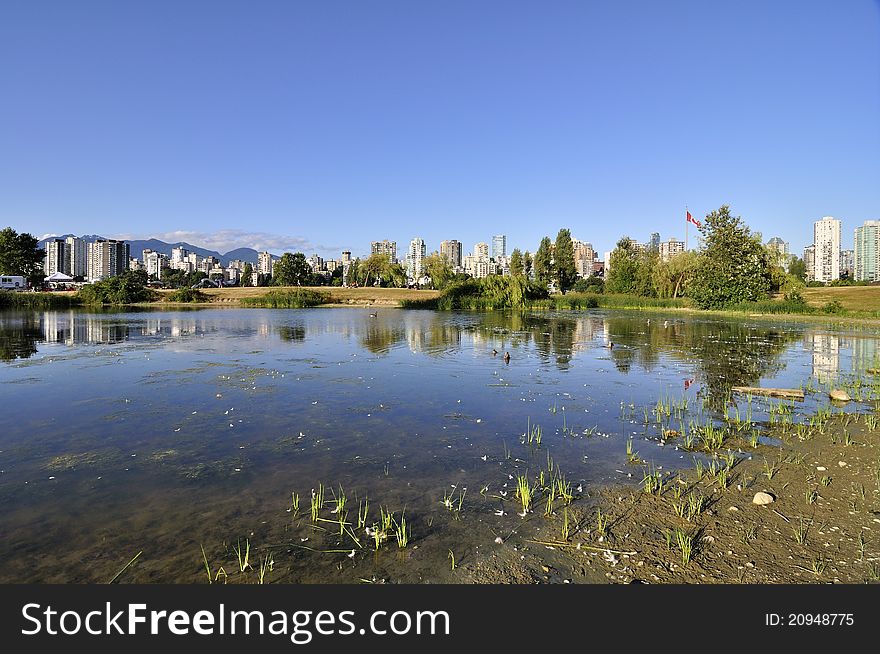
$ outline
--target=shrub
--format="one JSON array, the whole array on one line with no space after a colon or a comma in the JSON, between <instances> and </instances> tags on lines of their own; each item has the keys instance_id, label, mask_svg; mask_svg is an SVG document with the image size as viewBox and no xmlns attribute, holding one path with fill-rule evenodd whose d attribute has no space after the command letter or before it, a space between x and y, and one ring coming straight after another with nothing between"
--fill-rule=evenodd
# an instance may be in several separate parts
<instances>
[{"instance_id":1,"label":"shrub","mask_svg":"<svg viewBox=\"0 0 880 654\"><path fill-rule=\"evenodd\" d=\"M181 288L172 293L166 298L170 302L179 302L183 303L200 302L205 302L209 300L209 297L204 293L198 289L186 288Z\"/></svg>"},{"instance_id":2,"label":"shrub","mask_svg":"<svg viewBox=\"0 0 880 654\"><path fill-rule=\"evenodd\" d=\"M273 290L261 296L244 298L240 301L242 306L251 307L276 308L306 308L328 303L330 299L329 294L300 288L286 290Z\"/></svg>"}]
</instances>

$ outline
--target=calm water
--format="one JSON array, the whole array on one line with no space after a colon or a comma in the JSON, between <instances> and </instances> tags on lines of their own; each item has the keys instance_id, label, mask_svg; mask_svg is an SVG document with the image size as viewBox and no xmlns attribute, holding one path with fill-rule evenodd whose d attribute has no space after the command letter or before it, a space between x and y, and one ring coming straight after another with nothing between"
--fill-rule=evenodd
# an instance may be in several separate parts
<instances>
[{"instance_id":1,"label":"calm water","mask_svg":"<svg viewBox=\"0 0 880 654\"><path fill-rule=\"evenodd\" d=\"M257 552L274 552L277 581L348 581L376 577L407 581L428 581L454 543L462 555L479 556L479 539L521 528L513 504L502 499L514 472L545 464L548 454L584 496L601 483L631 481L624 452L627 439L634 437L642 457L668 470L693 464L693 456L661 441L640 419L661 397L684 398L703 415L719 417L730 385L817 386L856 374L878 360L876 332L840 332L816 325L704 319L674 315L603 312L527 315L442 313L380 309L376 318L358 309L224 310L93 314L77 312L0 313L0 502L0 581L106 582L139 550L144 554L126 574L126 581L203 581L202 544L214 565L230 568L230 545L247 537ZM320 483L345 490L353 517L359 497L406 514L414 530L408 556L358 551L354 557L313 551L354 546L291 515L291 492L301 495L300 513L309 513L309 494ZM440 500L455 485L456 494L467 488L462 520L453 520ZM529 424L542 426L540 449L520 442ZM808 414L823 395L819 392L794 410Z\"/></svg>"}]
</instances>

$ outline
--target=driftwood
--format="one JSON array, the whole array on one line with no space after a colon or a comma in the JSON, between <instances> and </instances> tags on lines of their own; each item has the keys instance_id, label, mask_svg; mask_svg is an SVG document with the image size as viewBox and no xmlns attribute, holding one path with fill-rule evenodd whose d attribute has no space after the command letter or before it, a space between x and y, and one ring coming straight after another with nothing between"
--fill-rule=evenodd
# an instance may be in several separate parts
<instances>
[{"instance_id":1,"label":"driftwood","mask_svg":"<svg viewBox=\"0 0 880 654\"><path fill-rule=\"evenodd\" d=\"M761 388L763 387L742 387L738 386L731 389L734 392L745 393L755 395L759 395L804 401L804 391L799 389Z\"/></svg>"}]
</instances>

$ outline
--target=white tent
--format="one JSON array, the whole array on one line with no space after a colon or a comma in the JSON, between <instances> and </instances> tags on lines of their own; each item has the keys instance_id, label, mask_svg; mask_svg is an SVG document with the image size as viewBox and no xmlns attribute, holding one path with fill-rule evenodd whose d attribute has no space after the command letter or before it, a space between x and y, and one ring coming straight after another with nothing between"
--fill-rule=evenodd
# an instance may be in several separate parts
<instances>
[{"instance_id":1,"label":"white tent","mask_svg":"<svg viewBox=\"0 0 880 654\"><path fill-rule=\"evenodd\" d=\"M73 281L73 277L72 277L61 272L56 272L51 275L44 278L44 282L68 282Z\"/></svg>"}]
</instances>

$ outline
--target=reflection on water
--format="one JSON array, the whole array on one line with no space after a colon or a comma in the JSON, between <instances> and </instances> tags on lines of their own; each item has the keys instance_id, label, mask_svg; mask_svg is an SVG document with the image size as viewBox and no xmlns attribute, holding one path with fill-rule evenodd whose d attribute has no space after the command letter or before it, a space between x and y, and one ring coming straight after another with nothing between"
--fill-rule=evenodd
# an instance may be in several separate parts
<instances>
[{"instance_id":1,"label":"reflection on water","mask_svg":"<svg viewBox=\"0 0 880 654\"><path fill-rule=\"evenodd\" d=\"M293 490L305 497L317 483L342 484L407 509L407 517L433 523L440 499L452 483L476 488L508 482L504 461L530 461L535 454L519 442L527 424L541 424L546 435L538 459L551 454L576 486L618 481L626 439L642 433L621 407L652 407L661 396L688 397L693 405L721 415L723 398L733 384L797 387L877 365L877 338L874 334L832 332L807 325L622 312L454 314L423 311L342 309L280 310L205 309L194 311L109 313L62 312L0 312L0 391L4 398L4 425L0 432L0 561L0 581L94 581L119 569L118 552L153 546L180 553L182 567L197 576L199 543L223 543L240 534L261 530L267 540L290 537L272 530ZM680 451L657 444L649 459L667 469L690 463ZM168 572L144 555L141 580L168 580Z\"/></svg>"}]
</instances>

